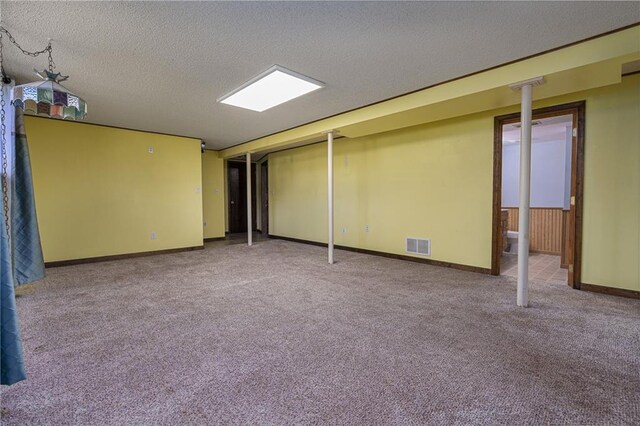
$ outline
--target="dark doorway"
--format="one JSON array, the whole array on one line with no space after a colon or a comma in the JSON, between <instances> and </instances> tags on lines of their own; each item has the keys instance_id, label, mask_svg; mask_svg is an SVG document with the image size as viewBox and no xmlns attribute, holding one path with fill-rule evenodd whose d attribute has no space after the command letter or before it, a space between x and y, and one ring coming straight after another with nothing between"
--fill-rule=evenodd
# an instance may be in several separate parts
<instances>
[{"instance_id":1,"label":"dark doorway","mask_svg":"<svg viewBox=\"0 0 640 426\"><path fill-rule=\"evenodd\" d=\"M229 161L227 166L228 172L229 198L228 212L229 222L229 233L236 233L247 232L247 201L246 186L247 182L246 169L246 163ZM256 197L252 195L252 230L256 230L256 206L255 201ZM256 169L255 164L251 164L251 185L253 190L255 188L256 176ZM251 192L255 193L255 189Z\"/></svg>"},{"instance_id":2,"label":"dark doorway","mask_svg":"<svg viewBox=\"0 0 640 426\"><path fill-rule=\"evenodd\" d=\"M261 164L261 229L261 233L266 236L269 232L269 228L268 195L268 160Z\"/></svg>"}]
</instances>

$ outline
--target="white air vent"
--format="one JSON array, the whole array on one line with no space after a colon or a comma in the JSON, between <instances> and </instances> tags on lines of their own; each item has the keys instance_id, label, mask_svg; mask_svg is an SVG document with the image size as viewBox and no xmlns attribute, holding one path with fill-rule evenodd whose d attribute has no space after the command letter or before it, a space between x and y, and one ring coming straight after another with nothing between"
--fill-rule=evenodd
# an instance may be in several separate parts
<instances>
[{"instance_id":1,"label":"white air vent","mask_svg":"<svg viewBox=\"0 0 640 426\"><path fill-rule=\"evenodd\" d=\"M430 256L430 252L431 244L430 239L406 238L406 251L409 253L417 254L426 256Z\"/></svg>"}]
</instances>

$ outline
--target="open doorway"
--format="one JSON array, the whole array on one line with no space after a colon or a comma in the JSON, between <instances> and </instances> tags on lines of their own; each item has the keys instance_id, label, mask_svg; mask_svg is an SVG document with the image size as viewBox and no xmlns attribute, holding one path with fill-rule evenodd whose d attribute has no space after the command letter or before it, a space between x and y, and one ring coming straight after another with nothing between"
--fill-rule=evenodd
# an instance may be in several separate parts
<instances>
[{"instance_id":1,"label":"open doorway","mask_svg":"<svg viewBox=\"0 0 640 426\"><path fill-rule=\"evenodd\" d=\"M269 210L268 212L269 204L268 175L268 161L264 161L261 165L260 193L261 193L260 201L261 211L261 232L263 236L267 236L269 233Z\"/></svg>"},{"instance_id":2,"label":"open doorway","mask_svg":"<svg viewBox=\"0 0 640 426\"><path fill-rule=\"evenodd\" d=\"M227 165L228 199L228 210L229 234L247 233L247 187L246 164L245 162L228 161ZM252 206L252 230L256 230L256 196L251 196ZM255 188L256 179L255 164L251 164L251 189Z\"/></svg>"},{"instance_id":3,"label":"open doorway","mask_svg":"<svg viewBox=\"0 0 640 426\"><path fill-rule=\"evenodd\" d=\"M584 102L562 105L533 111L531 158L531 191L529 224L530 234L529 278L533 281L556 284L567 283L574 288L579 288L580 278L579 261L580 257L584 127ZM520 158L520 114L516 113L495 118L494 164L494 192L492 274L517 276L517 256L519 211L518 206Z\"/></svg>"}]
</instances>

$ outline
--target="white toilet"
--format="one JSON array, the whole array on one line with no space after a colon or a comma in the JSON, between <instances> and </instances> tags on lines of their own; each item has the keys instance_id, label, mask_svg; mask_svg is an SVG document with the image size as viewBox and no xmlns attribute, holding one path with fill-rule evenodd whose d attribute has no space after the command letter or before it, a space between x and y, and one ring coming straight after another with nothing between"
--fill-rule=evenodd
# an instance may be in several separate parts
<instances>
[{"instance_id":1,"label":"white toilet","mask_svg":"<svg viewBox=\"0 0 640 426\"><path fill-rule=\"evenodd\" d=\"M512 254L517 254L518 250L518 232L516 231L507 231L507 253Z\"/></svg>"}]
</instances>

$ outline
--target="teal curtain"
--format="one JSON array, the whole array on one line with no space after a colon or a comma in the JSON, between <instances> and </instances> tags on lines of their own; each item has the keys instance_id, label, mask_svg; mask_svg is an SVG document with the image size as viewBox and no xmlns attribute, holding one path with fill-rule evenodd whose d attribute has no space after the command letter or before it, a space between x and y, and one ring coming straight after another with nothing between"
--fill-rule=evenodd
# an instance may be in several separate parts
<instances>
[{"instance_id":1,"label":"teal curtain","mask_svg":"<svg viewBox=\"0 0 640 426\"><path fill-rule=\"evenodd\" d=\"M21 108L14 108L15 118L15 125L13 137L14 149L12 159L12 173L11 220L13 267L15 285L23 285L44 278L45 271L35 205L35 199L32 178L31 167L23 114Z\"/></svg>"},{"instance_id":2,"label":"teal curtain","mask_svg":"<svg viewBox=\"0 0 640 426\"><path fill-rule=\"evenodd\" d=\"M13 271L6 229L4 224L5 218L4 209L0 207L1 231L0 281L0 384L6 385L10 385L25 379L26 375L24 365L22 347L19 330L18 317L16 309L13 274Z\"/></svg>"},{"instance_id":3,"label":"teal curtain","mask_svg":"<svg viewBox=\"0 0 640 426\"><path fill-rule=\"evenodd\" d=\"M0 384L11 385L26 378L15 297L15 286L32 282L44 277L44 263L38 229L28 148L22 111L11 106L10 99L12 85L3 84L5 104L5 134L8 163L8 201L11 239L8 238L4 208L0 208L0 338Z\"/></svg>"}]
</instances>

